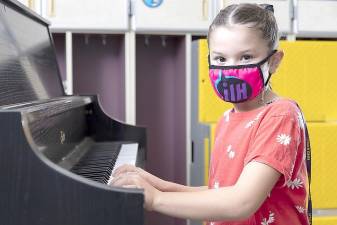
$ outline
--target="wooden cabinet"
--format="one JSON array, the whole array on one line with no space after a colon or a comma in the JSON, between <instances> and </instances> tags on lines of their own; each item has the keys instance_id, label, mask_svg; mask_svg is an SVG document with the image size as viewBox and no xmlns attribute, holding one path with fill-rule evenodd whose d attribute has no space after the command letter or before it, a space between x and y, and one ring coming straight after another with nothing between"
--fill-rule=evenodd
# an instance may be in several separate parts
<instances>
[{"instance_id":1,"label":"wooden cabinet","mask_svg":"<svg viewBox=\"0 0 337 225\"><path fill-rule=\"evenodd\" d=\"M44 0L41 5L43 17L47 18L51 23L51 29L54 31L97 31L95 32L104 31L124 31L128 30L128 11L129 1L125 0L84 0L79 1L77 0Z\"/></svg>"},{"instance_id":2,"label":"wooden cabinet","mask_svg":"<svg viewBox=\"0 0 337 225\"><path fill-rule=\"evenodd\" d=\"M160 1L146 1L139 0L135 1L132 1L133 14L132 25L133 29L137 32L163 33L185 33L189 32L194 33L207 33L209 25L213 17L212 10L212 0L169 0L163 1L159 5ZM158 2L159 7L151 6L151 2Z\"/></svg>"},{"instance_id":3,"label":"wooden cabinet","mask_svg":"<svg viewBox=\"0 0 337 225\"><path fill-rule=\"evenodd\" d=\"M222 8L226 7L226 6L231 4L248 3L266 4L270 4L274 6L274 13L278 23L279 29L282 34L286 34L292 32L293 9L293 5L291 0L225 0L227 1L221 0L216 0L217 2L217 6L220 7L218 11Z\"/></svg>"},{"instance_id":4,"label":"wooden cabinet","mask_svg":"<svg viewBox=\"0 0 337 225\"><path fill-rule=\"evenodd\" d=\"M337 1L325 0L299 0L297 9L298 31L298 36L313 37L337 37Z\"/></svg>"}]
</instances>

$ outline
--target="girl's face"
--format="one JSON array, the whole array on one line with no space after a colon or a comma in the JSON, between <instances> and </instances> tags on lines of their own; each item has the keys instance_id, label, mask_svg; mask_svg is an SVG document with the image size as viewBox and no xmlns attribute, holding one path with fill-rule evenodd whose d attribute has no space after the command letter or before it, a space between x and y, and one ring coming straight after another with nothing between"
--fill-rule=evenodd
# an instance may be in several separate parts
<instances>
[{"instance_id":1,"label":"girl's face","mask_svg":"<svg viewBox=\"0 0 337 225\"><path fill-rule=\"evenodd\" d=\"M224 66L235 65L241 65L248 64L257 63L265 58L270 52L269 47L268 49L267 41L263 39L261 33L252 28L250 28L245 25L236 25L229 27L218 27L210 33L209 44L211 65L216 65Z\"/></svg>"}]
</instances>

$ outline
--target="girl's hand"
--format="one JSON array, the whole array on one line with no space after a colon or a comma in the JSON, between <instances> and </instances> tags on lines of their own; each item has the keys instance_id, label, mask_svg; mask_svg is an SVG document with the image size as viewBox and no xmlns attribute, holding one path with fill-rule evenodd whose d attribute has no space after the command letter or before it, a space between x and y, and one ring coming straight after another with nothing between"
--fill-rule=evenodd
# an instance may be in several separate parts
<instances>
[{"instance_id":1,"label":"girl's hand","mask_svg":"<svg viewBox=\"0 0 337 225\"><path fill-rule=\"evenodd\" d=\"M148 210L153 210L153 208L154 202L156 198L160 193L160 191L159 191L147 182L139 173L135 172L128 172L124 173L118 173L110 183L109 185L112 186L116 186L128 188L139 188L144 189L144 193L145 197L144 201L144 207Z\"/></svg>"},{"instance_id":2,"label":"girl's hand","mask_svg":"<svg viewBox=\"0 0 337 225\"><path fill-rule=\"evenodd\" d=\"M138 167L128 164L124 164L124 165L117 167L113 174L111 175L116 177L118 176L125 173L130 172L141 173L145 172L145 171Z\"/></svg>"},{"instance_id":3,"label":"girl's hand","mask_svg":"<svg viewBox=\"0 0 337 225\"><path fill-rule=\"evenodd\" d=\"M165 191L165 181L153 175L138 167L136 167L132 165L125 164L117 168L112 175L112 176L117 177L123 174L128 173L133 173L137 174L148 183L152 186L161 191Z\"/></svg>"}]
</instances>

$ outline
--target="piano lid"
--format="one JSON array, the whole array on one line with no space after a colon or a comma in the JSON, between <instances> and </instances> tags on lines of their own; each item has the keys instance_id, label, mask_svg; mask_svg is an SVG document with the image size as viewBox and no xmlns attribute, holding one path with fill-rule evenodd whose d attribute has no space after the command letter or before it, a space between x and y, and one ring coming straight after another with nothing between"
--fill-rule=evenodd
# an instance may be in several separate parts
<instances>
[{"instance_id":1,"label":"piano lid","mask_svg":"<svg viewBox=\"0 0 337 225\"><path fill-rule=\"evenodd\" d=\"M60 74L57 62L52 39L49 29L49 23L41 17L20 3L12 0L1 0L0 3L0 107L6 105L42 100L63 96L65 95L61 81Z\"/></svg>"}]
</instances>

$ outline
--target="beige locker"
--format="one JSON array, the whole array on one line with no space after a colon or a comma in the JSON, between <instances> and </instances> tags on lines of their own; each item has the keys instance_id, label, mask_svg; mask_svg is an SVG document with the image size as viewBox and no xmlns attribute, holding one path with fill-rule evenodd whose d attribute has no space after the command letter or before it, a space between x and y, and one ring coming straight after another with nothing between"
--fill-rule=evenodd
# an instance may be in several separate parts
<instances>
[{"instance_id":1,"label":"beige locker","mask_svg":"<svg viewBox=\"0 0 337 225\"><path fill-rule=\"evenodd\" d=\"M155 33L184 33L188 32L206 34L212 18L212 0L163 0L157 7L151 7L150 4L145 4L149 1L135 0L132 1L133 15L132 26L134 30L138 32ZM151 2L160 2L162 1L150 1Z\"/></svg>"},{"instance_id":2,"label":"beige locker","mask_svg":"<svg viewBox=\"0 0 337 225\"><path fill-rule=\"evenodd\" d=\"M51 22L51 29L54 31L94 31L98 32L103 31L111 32L116 31L126 31L128 28L128 11L129 1L125 0L94 0L96 1L88 0L44 0L42 3L42 15Z\"/></svg>"},{"instance_id":3,"label":"beige locker","mask_svg":"<svg viewBox=\"0 0 337 225\"><path fill-rule=\"evenodd\" d=\"M298 36L315 37L336 37L337 33L337 1L325 0L298 0L297 14L298 24Z\"/></svg>"}]
</instances>

